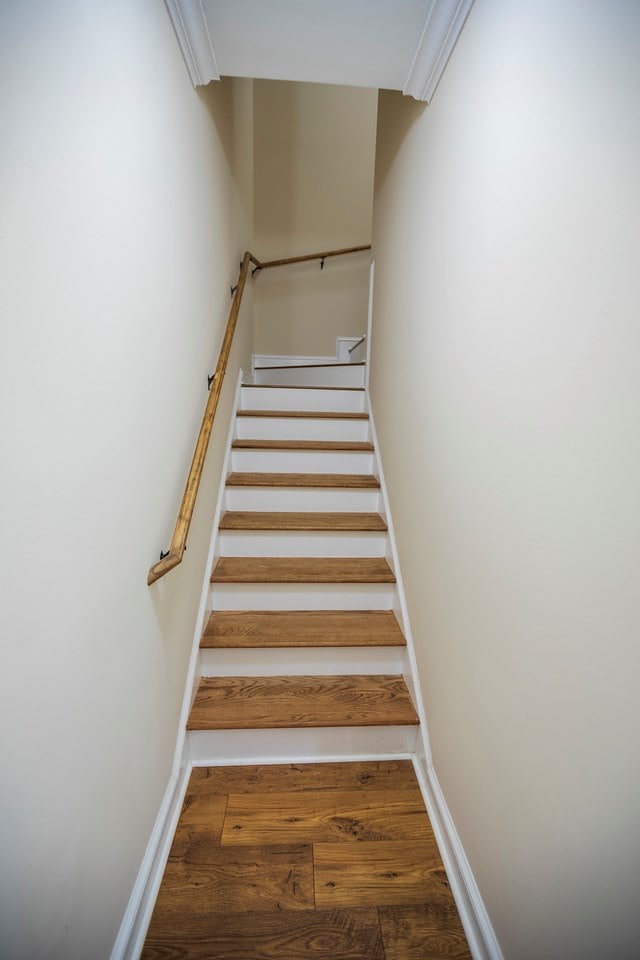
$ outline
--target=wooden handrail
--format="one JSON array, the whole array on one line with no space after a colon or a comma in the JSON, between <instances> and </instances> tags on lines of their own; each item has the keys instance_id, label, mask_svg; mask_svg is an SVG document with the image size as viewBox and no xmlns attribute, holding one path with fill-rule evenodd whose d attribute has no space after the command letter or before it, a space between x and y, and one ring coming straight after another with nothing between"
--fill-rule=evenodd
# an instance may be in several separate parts
<instances>
[{"instance_id":1,"label":"wooden handrail","mask_svg":"<svg viewBox=\"0 0 640 960\"><path fill-rule=\"evenodd\" d=\"M264 269L273 267L319 259L323 259L372 249L370 245L365 245L310 254L295 257L266 261L261 264L260 269Z\"/></svg>"},{"instance_id":2,"label":"wooden handrail","mask_svg":"<svg viewBox=\"0 0 640 960\"><path fill-rule=\"evenodd\" d=\"M150 568L147 579L148 586L153 584L182 561L208 446L226 368L241 304L244 289L251 261L259 268L260 263L248 250L244 255L215 371L210 386L207 402L183 496L169 550L160 560Z\"/></svg>"},{"instance_id":3,"label":"wooden handrail","mask_svg":"<svg viewBox=\"0 0 640 960\"><path fill-rule=\"evenodd\" d=\"M149 570L146 584L151 585L182 562L189 530L221 390L250 265L255 264L253 274L264 268L317 259L321 259L371 249L371 245L329 251L273 261L261 262L249 250L244 253L230 311L215 371L211 380L209 393L185 489L169 549Z\"/></svg>"}]
</instances>

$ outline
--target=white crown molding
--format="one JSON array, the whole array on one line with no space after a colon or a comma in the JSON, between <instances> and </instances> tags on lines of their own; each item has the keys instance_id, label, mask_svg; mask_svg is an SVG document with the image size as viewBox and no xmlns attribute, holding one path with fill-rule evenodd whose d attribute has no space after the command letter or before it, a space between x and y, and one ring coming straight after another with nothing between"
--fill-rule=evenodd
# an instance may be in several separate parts
<instances>
[{"instance_id":1,"label":"white crown molding","mask_svg":"<svg viewBox=\"0 0 640 960\"><path fill-rule=\"evenodd\" d=\"M220 78L206 17L201 0L165 0L165 4L173 25L175 33L194 87L207 84L212 80L219 80Z\"/></svg>"},{"instance_id":2,"label":"white crown molding","mask_svg":"<svg viewBox=\"0 0 640 960\"><path fill-rule=\"evenodd\" d=\"M404 95L412 95L415 99L430 102L473 3L473 0L432 0L425 22L403 90Z\"/></svg>"}]
</instances>

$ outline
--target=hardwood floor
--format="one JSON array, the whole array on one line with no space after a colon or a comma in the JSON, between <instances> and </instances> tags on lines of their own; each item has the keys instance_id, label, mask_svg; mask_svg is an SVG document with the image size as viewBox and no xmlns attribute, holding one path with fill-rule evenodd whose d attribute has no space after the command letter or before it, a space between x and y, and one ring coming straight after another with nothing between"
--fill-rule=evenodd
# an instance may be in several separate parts
<instances>
[{"instance_id":1,"label":"hardwood floor","mask_svg":"<svg viewBox=\"0 0 640 960\"><path fill-rule=\"evenodd\" d=\"M142 960L403 960L470 960L470 954L411 764L407 761L195 768L192 775L142 954Z\"/></svg>"}]
</instances>

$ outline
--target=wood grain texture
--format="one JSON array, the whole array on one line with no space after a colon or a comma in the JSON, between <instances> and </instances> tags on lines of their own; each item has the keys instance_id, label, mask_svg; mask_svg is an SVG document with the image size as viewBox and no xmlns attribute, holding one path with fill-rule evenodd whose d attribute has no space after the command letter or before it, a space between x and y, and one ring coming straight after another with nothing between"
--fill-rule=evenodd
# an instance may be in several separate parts
<instances>
[{"instance_id":1,"label":"wood grain texture","mask_svg":"<svg viewBox=\"0 0 640 960\"><path fill-rule=\"evenodd\" d=\"M303 411L281 410L254 410L246 409L237 411L237 417L255 417L307 419L330 419L369 420L369 414L364 412L330 411Z\"/></svg>"},{"instance_id":2,"label":"wood grain texture","mask_svg":"<svg viewBox=\"0 0 640 960\"><path fill-rule=\"evenodd\" d=\"M211 582L222 583L395 583L395 577L385 558L249 557L220 557L216 563L211 578Z\"/></svg>"},{"instance_id":3,"label":"wood grain texture","mask_svg":"<svg viewBox=\"0 0 640 960\"><path fill-rule=\"evenodd\" d=\"M146 584L151 585L180 563L183 557L198 490L221 391L250 264L254 259L248 250L244 255L227 323L215 370L209 391L201 425L169 549L167 555L149 569Z\"/></svg>"},{"instance_id":4,"label":"wood grain texture","mask_svg":"<svg viewBox=\"0 0 640 960\"><path fill-rule=\"evenodd\" d=\"M332 474L298 473L252 472L232 472L227 477L226 486L248 486L306 488L339 488L376 489L380 488L380 482L378 478L371 475L361 474Z\"/></svg>"},{"instance_id":5,"label":"wood grain texture","mask_svg":"<svg viewBox=\"0 0 640 960\"><path fill-rule=\"evenodd\" d=\"M385 960L473 960L452 896L438 901L415 906L387 907L379 907L378 911L385 952Z\"/></svg>"},{"instance_id":6,"label":"wood grain texture","mask_svg":"<svg viewBox=\"0 0 640 960\"><path fill-rule=\"evenodd\" d=\"M357 790L364 794L370 791L377 792L384 790L394 791L405 790L412 792L419 787L411 761L405 760L383 760L377 761L249 765L217 767L196 767L192 771L188 787L188 794L212 797L243 793L263 795L274 792L293 792L302 793L321 789L341 791Z\"/></svg>"},{"instance_id":7,"label":"wood grain texture","mask_svg":"<svg viewBox=\"0 0 640 960\"><path fill-rule=\"evenodd\" d=\"M318 908L336 907L422 904L438 898L446 878L435 840L422 841L376 841L359 844L317 843L313 847L315 887L315 901ZM451 895L446 886L447 898Z\"/></svg>"},{"instance_id":8,"label":"wood grain texture","mask_svg":"<svg viewBox=\"0 0 640 960\"><path fill-rule=\"evenodd\" d=\"M287 610L283 611L214 611L210 615L201 640L201 646L208 648L294 647L379 646L405 646L405 639L393 612L388 610L358 611L307 611Z\"/></svg>"},{"instance_id":9,"label":"wood grain texture","mask_svg":"<svg viewBox=\"0 0 640 960\"><path fill-rule=\"evenodd\" d=\"M242 387L248 389L280 389L303 390L323 390L358 392L364 393L365 387L343 386L329 386L307 385L277 384L261 384L243 383Z\"/></svg>"},{"instance_id":10,"label":"wood grain texture","mask_svg":"<svg viewBox=\"0 0 640 960\"><path fill-rule=\"evenodd\" d=\"M345 512L312 512L228 511L221 517L220 530L316 531L359 532L386 532L387 525L380 515L375 513Z\"/></svg>"},{"instance_id":11,"label":"wood grain texture","mask_svg":"<svg viewBox=\"0 0 640 960\"><path fill-rule=\"evenodd\" d=\"M186 911L196 920L208 915L233 911L243 912L258 910L312 910L314 906L312 860L311 846L231 847L215 846L196 837L182 858L168 862L161 886L156 906L156 912L164 929L171 929Z\"/></svg>"},{"instance_id":12,"label":"wood grain texture","mask_svg":"<svg viewBox=\"0 0 640 960\"><path fill-rule=\"evenodd\" d=\"M203 677L200 682L188 721L188 729L247 729L266 728L392 725L418 725L418 717L403 679L398 676L350 676L223 677Z\"/></svg>"},{"instance_id":13,"label":"wood grain texture","mask_svg":"<svg viewBox=\"0 0 640 960\"><path fill-rule=\"evenodd\" d=\"M190 918L168 929L152 921L141 960L168 960L172 958L186 960L330 960L385 960L376 909L355 910L299 911L277 910L269 912L229 914L199 917L196 923Z\"/></svg>"},{"instance_id":14,"label":"wood grain texture","mask_svg":"<svg viewBox=\"0 0 640 960\"><path fill-rule=\"evenodd\" d=\"M377 761L196 768L192 772L178 829L188 841L167 865L142 954L143 960L190 958L197 960L386 960L471 960L442 865L431 841L398 839L406 824L397 817L398 805L418 804L419 793L413 766L409 761ZM212 837L212 825L207 822L206 811L211 811L217 824L224 808L224 833L235 834L232 828L240 806L244 826L255 834L268 829L270 842L257 845L219 845ZM269 826L269 817L281 817L285 812L293 831L298 821L311 836L311 820L318 826L312 844L281 844ZM358 838L347 825L348 843L339 833L334 843L326 841L328 811L351 824L357 811ZM380 816L380 826L390 837L386 840L370 839L360 828L362 810L365 818ZM376 901L370 906L326 907L315 901L319 889L320 899ZM396 902L422 896L416 905ZM385 796L389 802L387 820L382 813ZM339 854L347 847L348 862Z\"/></svg>"},{"instance_id":15,"label":"wood grain texture","mask_svg":"<svg viewBox=\"0 0 640 960\"><path fill-rule=\"evenodd\" d=\"M366 361L352 362L348 362L346 363L337 361L332 363L301 364L297 364L270 366L257 366L253 369L257 371L266 370L291 369L312 369L333 367L351 367L364 366Z\"/></svg>"},{"instance_id":16,"label":"wood grain texture","mask_svg":"<svg viewBox=\"0 0 640 960\"><path fill-rule=\"evenodd\" d=\"M233 449L238 449L319 450L373 452L374 448L372 443L365 441L304 440L257 439L235 439L232 444Z\"/></svg>"},{"instance_id":17,"label":"wood grain texture","mask_svg":"<svg viewBox=\"0 0 640 960\"><path fill-rule=\"evenodd\" d=\"M228 799L221 841L222 845L295 843L379 841L395 839L408 840L433 840L433 834L419 789L375 792L323 790L319 789L301 795L297 792L263 795L231 794Z\"/></svg>"}]
</instances>

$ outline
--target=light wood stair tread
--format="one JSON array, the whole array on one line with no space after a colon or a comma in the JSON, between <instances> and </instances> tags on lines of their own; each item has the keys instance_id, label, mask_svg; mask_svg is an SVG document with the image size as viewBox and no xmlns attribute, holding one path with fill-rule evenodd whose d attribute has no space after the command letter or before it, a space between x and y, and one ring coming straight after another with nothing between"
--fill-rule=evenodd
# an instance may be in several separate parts
<instances>
[{"instance_id":1,"label":"light wood stair tread","mask_svg":"<svg viewBox=\"0 0 640 960\"><path fill-rule=\"evenodd\" d=\"M341 386L329 386L280 384L261 384L243 383L241 387L249 389L281 389L304 390L316 390L349 391L364 392L365 387ZM273 368L259 368L262 369L275 369Z\"/></svg>"},{"instance_id":2,"label":"light wood stair tread","mask_svg":"<svg viewBox=\"0 0 640 960\"><path fill-rule=\"evenodd\" d=\"M374 452L374 447L372 443L365 441L304 440L264 439L235 439L232 444L233 449L294 450L312 450L353 451Z\"/></svg>"},{"instance_id":3,"label":"light wood stair tread","mask_svg":"<svg viewBox=\"0 0 640 960\"><path fill-rule=\"evenodd\" d=\"M395 577L385 558L329 558L307 557L219 557L211 577L211 582L224 583L395 583Z\"/></svg>"},{"instance_id":4,"label":"light wood stair tread","mask_svg":"<svg viewBox=\"0 0 640 960\"><path fill-rule=\"evenodd\" d=\"M244 511L227 511L220 520L220 530L319 531L358 532L386 532L387 526L381 515L375 513L353 512L304 512Z\"/></svg>"},{"instance_id":5,"label":"light wood stair tread","mask_svg":"<svg viewBox=\"0 0 640 960\"><path fill-rule=\"evenodd\" d=\"M392 611L384 610L360 611L316 611L277 610L273 611L214 611L210 615L201 640L201 648L246 648L281 647L404 646L406 640Z\"/></svg>"},{"instance_id":6,"label":"light wood stair tread","mask_svg":"<svg viewBox=\"0 0 640 960\"><path fill-rule=\"evenodd\" d=\"M336 474L255 472L233 472L228 475L226 482L228 486L294 487L329 488L341 488L376 489L380 488L380 482L378 478L372 475L362 474Z\"/></svg>"},{"instance_id":7,"label":"light wood stair tread","mask_svg":"<svg viewBox=\"0 0 640 960\"><path fill-rule=\"evenodd\" d=\"M369 415L365 412L337 411L317 411L313 410L307 411L283 410L242 409L237 411L237 416L242 417L292 418L317 419L338 419L361 420L369 420Z\"/></svg>"},{"instance_id":8,"label":"light wood stair tread","mask_svg":"<svg viewBox=\"0 0 640 960\"><path fill-rule=\"evenodd\" d=\"M221 729L298 728L344 726L417 725L419 720L404 680L399 676L348 676L249 677L201 678L188 723L189 730Z\"/></svg>"},{"instance_id":9,"label":"light wood stair tread","mask_svg":"<svg viewBox=\"0 0 640 960\"><path fill-rule=\"evenodd\" d=\"M255 371L294 369L311 369L336 367L345 368L357 367L365 365L365 361L351 362L337 362L331 362L308 364L290 364L267 366L258 366L254 367Z\"/></svg>"}]
</instances>

